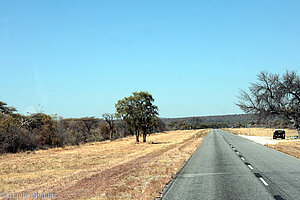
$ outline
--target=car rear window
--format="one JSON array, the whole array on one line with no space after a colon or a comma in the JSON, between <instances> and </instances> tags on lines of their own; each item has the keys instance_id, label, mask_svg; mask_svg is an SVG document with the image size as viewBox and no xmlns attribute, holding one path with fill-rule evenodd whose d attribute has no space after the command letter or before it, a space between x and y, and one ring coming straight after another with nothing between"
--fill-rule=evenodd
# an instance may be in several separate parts
<instances>
[{"instance_id":1,"label":"car rear window","mask_svg":"<svg viewBox=\"0 0 300 200\"><path fill-rule=\"evenodd\" d=\"M275 131L275 133L279 133L280 134L285 132L283 131Z\"/></svg>"}]
</instances>

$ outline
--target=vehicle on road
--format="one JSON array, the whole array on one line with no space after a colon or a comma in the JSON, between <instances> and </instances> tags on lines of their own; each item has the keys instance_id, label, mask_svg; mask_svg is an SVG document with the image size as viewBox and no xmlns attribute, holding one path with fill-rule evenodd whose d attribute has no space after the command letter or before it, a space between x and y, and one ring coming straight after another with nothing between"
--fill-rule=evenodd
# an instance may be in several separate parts
<instances>
[{"instance_id":1,"label":"vehicle on road","mask_svg":"<svg viewBox=\"0 0 300 200\"><path fill-rule=\"evenodd\" d=\"M278 129L274 131L273 134L273 139L282 138L280 139L285 139L285 130L281 129Z\"/></svg>"}]
</instances>

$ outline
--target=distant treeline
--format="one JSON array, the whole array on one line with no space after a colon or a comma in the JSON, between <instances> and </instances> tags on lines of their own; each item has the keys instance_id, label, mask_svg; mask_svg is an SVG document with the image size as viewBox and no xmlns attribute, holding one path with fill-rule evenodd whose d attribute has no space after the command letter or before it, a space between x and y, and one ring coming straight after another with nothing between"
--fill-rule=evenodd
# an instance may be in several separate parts
<instances>
[{"instance_id":1,"label":"distant treeline","mask_svg":"<svg viewBox=\"0 0 300 200\"><path fill-rule=\"evenodd\" d=\"M282 118L278 116L271 116L264 118L260 118L257 116L250 114L241 114L237 115L211 116L196 117L176 118L161 118L162 121L167 124L167 128L172 130L179 129L183 130L186 129L192 129L213 128L241 128L254 127L275 128L273 129L280 128L294 128L293 124L289 121Z\"/></svg>"},{"instance_id":2,"label":"distant treeline","mask_svg":"<svg viewBox=\"0 0 300 200\"><path fill-rule=\"evenodd\" d=\"M162 118L163 122L164 122L167 124L172 123L170 122L181 120L179 121L184 121L189 124L201 124L205 125L210 124L227 124L228 127L231 127L239 123L247 123L253 121L257 121L257 117L255 115L249 114L237 114L233 115L227 115L207 116L194 117L174 118Z\"/></svg>"},{"instance_id":3,"label":"distant treeline","mask_svg":"<svg viewBox=\"0 0 300 200\"><path fill-rule=\"evenodd\" d=\"M175 120L177 121L173 121L167 124L167 129L172 130L183 130L194 129L198 129L215 128L213 129L222 128L227 128L229 127L228 124L224 123L187 123L186 121L182 120Z\"/></svg>"}]
</instances>

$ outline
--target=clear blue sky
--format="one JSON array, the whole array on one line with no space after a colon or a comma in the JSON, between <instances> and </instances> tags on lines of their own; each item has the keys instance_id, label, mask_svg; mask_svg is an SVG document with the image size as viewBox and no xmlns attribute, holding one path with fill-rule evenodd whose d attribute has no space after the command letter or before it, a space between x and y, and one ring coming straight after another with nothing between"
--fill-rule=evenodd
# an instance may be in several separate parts
<instances>
[{"instance_id":1,"label":"clear blue sky","mask_svg":"<svg viewBox=\"0 0 300 200\"><path fill-rule=\"evenodd\" d=\"M75 117L92 116L101 117L102 113L115 111L114 104L120 99L131 94L131 92L143 90L152 93L159 108L161 117L176 117L242 113L236 105L239 88L247 88L250 82L255 82L257 73L262 70L268 70L277 73L282 73L287 69L300 71L300 1L257 0L249 1L207 1L143 0L129 1L99 0L95 1L55 0L30 1L0 0L0 100L16 107L20 113L32 112L38 104L43 105L43 110L48 114L56 113L64 117Z\"/></svg>"}]
</instances>

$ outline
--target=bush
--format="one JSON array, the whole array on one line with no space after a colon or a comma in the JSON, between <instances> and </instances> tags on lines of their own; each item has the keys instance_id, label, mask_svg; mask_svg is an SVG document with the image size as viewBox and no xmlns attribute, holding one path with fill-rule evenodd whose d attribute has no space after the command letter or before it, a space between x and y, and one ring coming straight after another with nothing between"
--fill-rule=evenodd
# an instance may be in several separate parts
<instances>
[{"instance_id":1,"label":"bush","mask_svg":"<svg viewBox=\"0 0 300 200\"><path fill-rule=\"evenodd\" d=\"M38 142L37 137L33 135L28 133L26 130L22 129L20 129L20 130L16 132L12 132L6 133L0 132L0 152L3 153L15 153L20 151L35 150L37 147L38 149Z\"/></svg>"}]
</instances>

